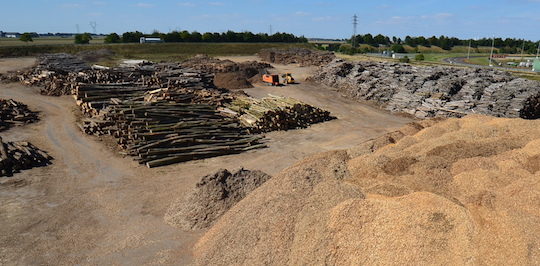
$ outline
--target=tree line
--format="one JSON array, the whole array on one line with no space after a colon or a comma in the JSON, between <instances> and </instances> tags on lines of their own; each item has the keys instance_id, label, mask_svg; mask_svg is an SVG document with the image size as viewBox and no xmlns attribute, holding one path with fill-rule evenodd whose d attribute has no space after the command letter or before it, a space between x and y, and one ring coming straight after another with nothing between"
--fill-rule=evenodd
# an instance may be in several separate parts
<instances>
[{"instance_id":1,"label":"tree line","mask_svg":"<svg viewBox=\"0 0 540 266\"><path fill-rule=\"evenodd\" d=\"M272 35L264 33L255 34L251 32L239 32L229 31L221 33L212 33L208 32L204 33L200 33L196 31L191 32L187 31L174 31L167 33L154 32L151 34L145 34L136 30L135 32L126 32L121 35L113 32L105 37L105 43L135 43L139 42L141 37L155 37L160 38L165 42L249 42L255 43L258 42L274 42L297 43L307 43L308 39L302 36L298 37L292 34L279 32Z\"/></svg>"},{"instance_id":2,"label":"tree line","mask_svg":"<svg viewBox=\"0 0 540 266\"><path fill-rule=\"evenodd\" d=\"M381 45L387 46L394 45L408 45L412 47L423 46L429 47L433 46L437 46L445 50L450 50L455 46L468 46L469 42L473 48L481 46L491 46L493 41L494 41L494 46L499 49L501 53L520 53L523 46L526 53L536 53L538 45L538 42L520 39L510 38L497 38L493 39L489 38L475 39L461 39L453 37L448 37L443 35L438 37L434 36L429 37L417 36L407 36L403 39L396 37L390 37L379 34L375 36L371 34L367 34L363 35L356 35L352 43L352 38L348 40L349 43L360 44L366 44L377 47Z\"/></svg>"}]
</instances>

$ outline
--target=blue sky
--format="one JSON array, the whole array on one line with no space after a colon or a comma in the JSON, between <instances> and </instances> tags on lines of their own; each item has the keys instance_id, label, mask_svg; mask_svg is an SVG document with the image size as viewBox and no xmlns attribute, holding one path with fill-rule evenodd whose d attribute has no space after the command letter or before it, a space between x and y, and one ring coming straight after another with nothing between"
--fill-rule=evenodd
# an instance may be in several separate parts
<instances>
[{"instance_id":1,"label":"blue sky","mask_svg":"<svg viewBox=\"0 0 540 266\"><path fill-rule=\"evenodd\" d=\"M488 37L492 36L525 38L532 40L540 40L540 0L486 0L470 1L464 0L442 1L438 0L376 1L321 1L287 0L268 1L258 0L214 0L206 1L184 0L63 0L30 0L26 1L0 0L0 31L75 32L78 23L81 31L92 32L89 21L96 21L98 32L105 33L137 30L147 32L155 30L166 32L173 30L190 30L220 32L228 30L240 31L269 32L271 24L274 31L289 32L307 37L346 38L352 35L352 16L356 13L359 17L358 33L381 33L386 35L402 37L406 35L444 35L465 38Z\"/></svg>"}]
</instances>

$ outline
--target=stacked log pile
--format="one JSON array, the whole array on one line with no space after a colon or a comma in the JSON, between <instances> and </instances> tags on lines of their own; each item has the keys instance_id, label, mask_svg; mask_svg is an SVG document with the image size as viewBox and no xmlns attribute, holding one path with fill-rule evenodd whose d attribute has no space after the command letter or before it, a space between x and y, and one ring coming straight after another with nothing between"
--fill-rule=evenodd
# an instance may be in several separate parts
<instances>
[{"instance_id":1,"label":"stacked log pile","mask_svg":"<svg viewBox=\"0 0 540 266\"><path fill-rule=\"evenodd\" d=\"M242 124L250 128L250 131L254 133L268 132L278 130L289 130L293 129L306 128L310 125L327 121L334 119L329 112L321 109L301 102L292 98L271 95L260 100L249 97L237 97L234 101L227 105L227 110L232 114L239 117Z\"/></svg>"},{"instance_id":2,"label":"stacked log pile","mask_svg":"<svg viewBox=\"0 0 540 266\"><path fill-rule=\"evenodd\" d=\"M46 166L50 164L53 158L43 151L28 142L3 142L0 136L0 176L11 176L15 173L36 167Z\"/></svg>"},{"instance_id":3,"label":"stacked log pile","mask_svg":"<svg viewBox=\"0 0 540 266\"><path fill-rule=\"evenodd\" d=\"M35 122L39 120L38 113L30 110L27 105L21 103L10 99L6 100L4 99L0 99L0 131L3 131L17 125L23 125Z\"/></svg>"},{"instance_id":4,"label":"stacked log pile","mask_svg":"<svg viewBox=\"0 0 540 266\"><path fill-rule=\"evenodd\" d=\"M137 86L130 84L94 84L79 87L75 95L78 104L89 119L84 119L81 128L85 133L99 136L104 135L111 135L115 137L121 148L125 150L128 155L135 156L141 164L145 164L149 167L156 167L181 162L243 152L248 150L266 147L259 142L263 137L250 135L247 129L240 125L237 119L224 116L217 110L217 103L222 102L223 96L219 94L201 95L212 90L168 89ZM220 97L214 100L212 95Z\"/></svg>"},{"instance_id":5,"label":"stacked log pile","mask_svg":"<svg viewBox=\"0 0 540 266\"><path fill-rule=\"evenodd\" d=\"M330 64L320 68L311 80L336 88L348 96L361 100L371 101L391 111L408 113L419 118L438 117L460 117L470 113L477 113L501 117L520 117L528 119L540 118L540 82L517 78L508 73L495 70L445 67L439 66L414 66L407 64L384 62L357 62L351 63L340 60L336 60Z\"/></svg>"},{"instance_id":6,"label":"stacked log pile","mask_svg":"<svg viewBox=\"0 0 540 266\"><path fill-rule=\"evenodd\" d=\"M283 64L299 64L302 66L322 66L327 64L333 61L337 57L331 52L327 52L303 48L279 49L271 48L273 49L265 49L261 50L258 54L261 59L268 62L272 63Z\"/></svg>"}]
</instances>

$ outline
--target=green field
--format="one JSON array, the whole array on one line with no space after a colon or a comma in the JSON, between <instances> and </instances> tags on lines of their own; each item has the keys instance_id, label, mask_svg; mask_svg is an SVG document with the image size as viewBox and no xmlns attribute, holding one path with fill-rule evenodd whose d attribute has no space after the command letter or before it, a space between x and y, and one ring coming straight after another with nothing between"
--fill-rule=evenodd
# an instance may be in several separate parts
<instances>
[{"instance_id":1,"label":"green field","mask_svg":"<svg viewBox=\"0 0 540 266\"><path fill-rule=\"evenodd\" d=\"M25 43L21 41L17 38L0 38L0 47L5 46L19 46L42 45L65 45L74 44L74 38L70 37L71 38L53 37L41 37L39 38L34 38L32 42ZM104 38L94 38L91 42L91 44L101 44L104 42Z\"/></svg>"},{"instance_id":2,"label":"green field","mask_svg":"<svg viewBox=\"0 0 540 266\"><path fill-rule=\"evenodd\" d=\"M252 55L259 52L261 49L270 48L312 47L312 44L284 43L171 43L149 44L101 44L79 45L70 44L68 45L33 45L11 46L0 46L0 57L32 56L43 53L57 53L61 52L74 53L91 50L108 49L115 53L115 58L138 59L143 59L155 61L180 61L198 54L206 54L212 56L241 55Z\"/></svg>"}]
</instances>

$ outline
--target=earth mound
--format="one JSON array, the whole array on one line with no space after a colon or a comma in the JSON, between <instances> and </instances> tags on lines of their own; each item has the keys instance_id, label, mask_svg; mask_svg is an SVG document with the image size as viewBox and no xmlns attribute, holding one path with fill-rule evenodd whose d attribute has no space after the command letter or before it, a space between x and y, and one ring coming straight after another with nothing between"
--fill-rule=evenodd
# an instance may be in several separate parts
<instances>
[{"instance_id":1,"label":"earth mound","mask_svg":"<svg viewBox=\"0 0 540 266\"><path fill-rule=\"evenodd\" d=\"M348 151L337 151L316 155L298 163L275 176L224 214L196 244L195 251L197 263L207 265L257 265L342 264L351 265L380 264L506 264L533 265L540 260L540 143L540 121L498 118L474 115L463 118L413 124L379 139L372 140Z\"/></svg>"},{"instance_id":2,"label":"earth mound","mask_svg":"<svg viewBox=\"0 0 540 266\"><path fill-rule=\"evenodd\" d=\"M299 64L302 66L321 66L329 63L333 61L336 57L332 52L326 52L322 51L303 48L279 49L272 48L270 49L265 49L261 50L258 54L261 59L268 62L272 63L283 64Z\"/></svg>"},{"instance_id":3,"label":"earth mound","mask_svg":"<svg viewBox=\"0 0 540 266\"><path fill-rule=\"evenodd\" d=\"M267 71L265 70L272 67L270 64L252 61L237 63L230 60L221 60L209 57L205 55L198 55L182 63L183 66L215 74L214 83L217 87L233 90L253 87L252 83L253 83L259 80L261 75Z\"/></svg>"},{"instance_id":4,"label":"earth mound","mask_svg":"<svg viewBox=\"0 0 540 266\"><path fill-rule=\"evenodd\" d=\"M258 170L253 171L242 169L232 173L224 169L222 169L213 174L205 176L197 183L194 192L184 199L181 199L172 205L165 216L166 222L174 226L187 230L196 230L206 228L210 226L229 209L251 192L272 177Z\"/></svg>"}]
</instances>

